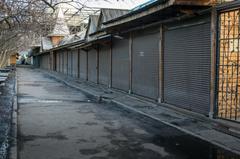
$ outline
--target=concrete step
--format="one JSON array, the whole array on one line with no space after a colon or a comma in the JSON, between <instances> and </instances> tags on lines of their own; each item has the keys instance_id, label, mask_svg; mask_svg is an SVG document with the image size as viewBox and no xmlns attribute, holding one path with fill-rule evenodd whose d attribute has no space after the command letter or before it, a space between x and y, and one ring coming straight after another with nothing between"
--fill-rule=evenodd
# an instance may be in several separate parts
<instances>
[{"instance_id":1,"label":"concrete step","mask_svg":"<svg viewBox=\"0 0 240 159\"><path fill-rule=\"evenodd\" d=\"M235 137L240 138L240 128L239 123L230 123L226 121L221 121L223 122L218 122L214 125L214 129L215 129L221 132L231 135Z\"/></svg>"}]
</instances>

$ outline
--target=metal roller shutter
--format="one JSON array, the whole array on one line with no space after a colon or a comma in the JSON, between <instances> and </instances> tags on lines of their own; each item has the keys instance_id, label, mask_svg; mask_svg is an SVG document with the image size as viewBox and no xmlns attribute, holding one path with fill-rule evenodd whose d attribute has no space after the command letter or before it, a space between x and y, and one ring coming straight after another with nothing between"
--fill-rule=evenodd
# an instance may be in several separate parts
<instances>
[{"instance_id":1,"label":"metal roller shutter","mask_svg":"<svg viewBox=\"0 0 240 159\"><path fill-rule=\"evenodd\" d=\"M59 54L59 72L62 73L62 52L61 51L57 54Z\"/></svg>"},{"instance_id":2,"label":"metal roller shutter","mask_svg":"<svg viewBox=\"0 0 240 159\"><path fill-rule=\"evenodd\" d=\"M156 99L158 99L159 77L159 45L160 35L159 28L149 28L151 29L141 30L133 34L132 57L132 89L133 93L151 98Z\"/></svg>"},{"instance_id":3,"label":"metal roller shutter","mask_svg":"<svg viewBox=\"0 0 240 159\"><path fill-rule=\"evenodd\" d=\"M74 77L78 77L78 50L76 49L77 50L73 50L72 53L73 54L72 57L72 76Z\"/></svg>"},{"instance_id":4,"label":"metal roller shutter","mask_svg":"<svg viewBox=\"0 0 240 159\"><path fill-rule=\"evenodd\" d=\"M92 49L88 51L88 80L92 82L97 83L97 50L93 49Z\"/></svg>"},{"instance_id":5,"label":"metal roller shutter","mask_svg":"<svg viewBox=\"0 0 240 159\"><path fill-rule=\"evenodd\" d=\"M123 39L113 39L112 48L112 87L115 88L126 91L130 90L129 89L129 39L127 38Z\"/></svg>"},{"instance_id":6,"label":"metal roller shutter","mask_svg":"<svg viewBox=\"0 0 240 159\"><path fill-rule=\"evenodd\" d=\"M62 54L61 58L62 58L61 62L62 60L62 72L64 75L64 64L65 66L64 61L65 61L64 58L64 54L65 54L63 50L61 54Z\"/></svg>"},{"instance_id":7,"label":"metal roller shutter","mask_svg":"<svg viewBox=\"0 0 240 159\"><path fill-rule=\"evenodd\" d=\"M70 51L72 50L68 51L68 76L72 76L72 51Z\"/></svg>"},{"instance_id":8,"label":"metal roller shutter","mask_svg":"<svg viewBox=\"0 0 240 159\"><path fill-rule=\"evenodd\" d=\"M66 51L64 51L64 57L63 55L64 61L63 59L64 63L64 74L67 74L68 70L68 52Z\"/></svg>"},{"instance_id":9,"label":"metal roller shutter","mask_svg":"<svg viewBox=\"0 0 240 159\"><path fill-rule=\"evenodd\" d=\"M87 52L82 50L80 52L80 66L79 64L80 68L79 67L80 70L80 78L84 80L87 80Z\"/></svg>"},{"instance_id":10,"label":"metal roller shutter","mask_svg":"<svg viewBox=\"0 0 240 159\"><path fill-rule=\"evenodd\" d=\"M210 99L210 62L211 58L210 54L211 50L210 26L210 22L200 24L192 25L188 26L170 29L165 32L164 61L164 101L167 103L190 110L207 115L209 111Z\"/></svg>"},{"instance_id":11,"label":"metal roller shutter","mask_svg":"<svg viewBox=\"0 0 240 159\"><path fill-rule=\"evenodd\" d=\"M56 72L59 72L59 53L56 53Z\"/></svg>"},{"instance_id":12,"label":"metal roller shutter","mask_svg":"<svg viewBox=\"0 0 240 159\"><path fill-rule=\"evenodd\" d=\"M60 57L60 52L58 50L57 55L58 63L57 67L59 73L60 71L60 64L61 66Z\"/></svg>"},{"instance_id":13,"label":"metal roller shutter","mask_svg":"<svg viewBox=\"0 0 240 159\"><path fill-rule=\"evenodd\" d=\"M99 83L104 85L108 85L109 83L109 78L110 80L109 74L110 76L110 46L101 46L99 50Z\"/></svg>"}]
</instances>

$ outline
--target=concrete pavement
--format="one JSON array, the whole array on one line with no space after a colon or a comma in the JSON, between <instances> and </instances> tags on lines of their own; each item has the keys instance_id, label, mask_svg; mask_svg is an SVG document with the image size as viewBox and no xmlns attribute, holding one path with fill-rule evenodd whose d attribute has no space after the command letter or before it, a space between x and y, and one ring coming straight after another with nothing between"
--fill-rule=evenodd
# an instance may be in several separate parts
<instances>
[{"instance_id":1,"label":"concrete pavement","mask_svg":"<svg viewBox=\"0 0 240 159\"><path fill-rule=\"evenodd\" d=\"M167 159L174 158L178 159L187 158L201 159L205 158L214 159L220 156L237 158L238 156L230 152L187 134L163 123L145 116L139 115L139 112L130 111L112 103L100 102L94 98L77 89L72 88L54 79L45 72L36 69L18 68L18 91L19 117L19 158L22 159L113 159L157 159L162 158ZM122 100L129 102L130 107L132 102L125 98L121 100L119 92L119 94L108 91L104 93L99 89L85 85L81 89L95 88L96 93L103 94L105 99L108 99L115 95L115 100L122 103ZM140 102L135 102L135 106L144 107L150 110L152 105L144 105ZM169 120L173 120L171 116L165 116ZM198 127L199 131L205 129L204 127ZM175 117L175 122L180 120Z\"/></svg>"}]
</instances>

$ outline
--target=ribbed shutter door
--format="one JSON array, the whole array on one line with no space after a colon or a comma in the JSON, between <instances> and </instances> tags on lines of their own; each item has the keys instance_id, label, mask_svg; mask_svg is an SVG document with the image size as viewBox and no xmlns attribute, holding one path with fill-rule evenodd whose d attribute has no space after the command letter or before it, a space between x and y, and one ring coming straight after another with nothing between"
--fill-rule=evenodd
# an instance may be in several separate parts
<instances>
[{"instance_id":1,"label":"ribbed shutter door","mask_svg":"<svg viewBox=\"0 0 240 159\"><path fill-rule=\"evenodd\" d=\"M68 76L72 76L72 51L70 51L72 50L68 51Z\"/></svg>"},{"instance_id":2,"label":"ribbed shutter door","mask_svg":"<svg viewBox=\"0 0 240 159\"><path fill-rule=\"evenodd\" d=\"M57 52L58 58L58 72L62 71L61 70L61 57L60 59L61 53L59 52Z\"/></svg>"},{"instance_id":3,"label":"ribbed shutter door","mask_svg":"<svg viewBox=\"0 0 240 159\"><path fill-rule=\"evenodd\" d=\"M86 52L82 50L80 52L80 69L79 67L80 71L80 78L84 80L87 80L87 52Z\"/></svg>"},{"instance_id":4,"label":"ribbed shutter door","mask_svg":"<svg viewBox=\"0 0 240 159\"><path fill-rule=\"evenodd\" d=\"M92 49L88 51L88 80L92 82L97 83L97 50L93 49Z\"/></svg>"},{"instance_id":5,"label":"ribbed shutter door","mask_svg":"<svg viewBox=\"0 0 240 159\"><path fill-rule=\"evenodd\" d=\"M155 99L158 99L159 77L159 43L160 37L159 28L151 28L149 29L141 30L133 34L133 44L132 48L133 52L132 61L132 89L133 93L147 97Z\"/></svg>"},{"instance_id":6,"label":"ribbed shutter door","mask_svg":"<svg viewBox=\"0 0 240 159\"><path fill-rule=\"evenodd\" d=\"M109 83L109 81L110 77L109 79L110 65L110 46L101 46L99 50L99 83L104 85L108 85Z\"/></svg>"},{"instance_id":7,"label":"ribbed shutter door","mask_svg":"<svg viewBox=\"0 0 240 159\"><path fill-rule=\"evenodd\" d=\"M56 72L59 72L59 53L56 53Z\"/></svg>"},{"instance_id":8,"label":"ribbed shutter door","mask_svg":"<svg viewBox=\"0 0 240 159\"><path fill-rule=\"evenodd\" d=\"M61 50L59 53L59 60L60 68L59 72L62 73L63 71L62 72L63 68L63 60L62 56L63 54Z\"/></svg>"},{"instance_id":9,"label":"ribbed shutter door","mask_svg":"<svg viewBox=\"0 0 240 159\"><path fill-rule=\"evenodd\" d=\"M188 27L184 27L167 30L165 33L164 68L164 101L169 104L170 104L187 109L200 113L207 115L209 111L210 99L210 60L211 58L210 23L206 22L208 23L193 25Z\"/></svg>"},{"instance_id":10,"label":"ribbed shutter door","mask_svg":"<svg viewBox=\"0 0 240 159\"><path fill-rule=\"evenodd\" d=\"M72 51L73 52L72 59L72 68L73 72L71 73L73 73L73 77L78 77L78 50L77 49Z\"/></svg>"},{"instance_id":11,"label":"ribbed shutter door","mask_svg":"<svg viewBox=\"0 0 240 159\"><path fill-rule=\"evenodd\" d=\"M67 74L68 70L68 52L66 51L64 51L64 74Z\"/></svg>"},{"instance_id":12,"label":"ribbed shutter door","mask_svg":"<svg viewBox=\"0 0 240 159\"><path fill-rule=\"evenodd\" d=\"M130 90L129 89L129 39L127 38L123 39L113 39L112 50L112 87L115 88L126 91Z\"/></svg>"},{"instance_id":13,"label":"ribbed shutter door","mask_svg":"<svg viewBox=\"0 0 240 159\"><path fill-rule=\"evenodd\" d=\"M39 56L39 62L40 60L39 64L40 62L40 68L42 68L42 55Z\"/></svg>"}]
</instances>

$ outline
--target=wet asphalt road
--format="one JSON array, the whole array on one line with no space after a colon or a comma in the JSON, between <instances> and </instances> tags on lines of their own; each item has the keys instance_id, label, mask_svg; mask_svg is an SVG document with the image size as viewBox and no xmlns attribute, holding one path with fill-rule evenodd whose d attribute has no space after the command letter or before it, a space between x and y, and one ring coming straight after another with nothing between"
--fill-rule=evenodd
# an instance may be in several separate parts
<instances>
[{"instance_id":1,"label":"wet asphalt road","mask_svg":"<svg viewBox=\"0 0 240 159\"><path fill-rule=\"evenodd\" d=\"M69 87L51 78L45 74L34 69L18 68L18 86L19 118L19 155L20 159L219 159L236 159L240 157L185 134L175 129L136 114L124 110L117 106L104 103L98 103L88 97L80 91Z\"/></svg>"}]
</instances>

